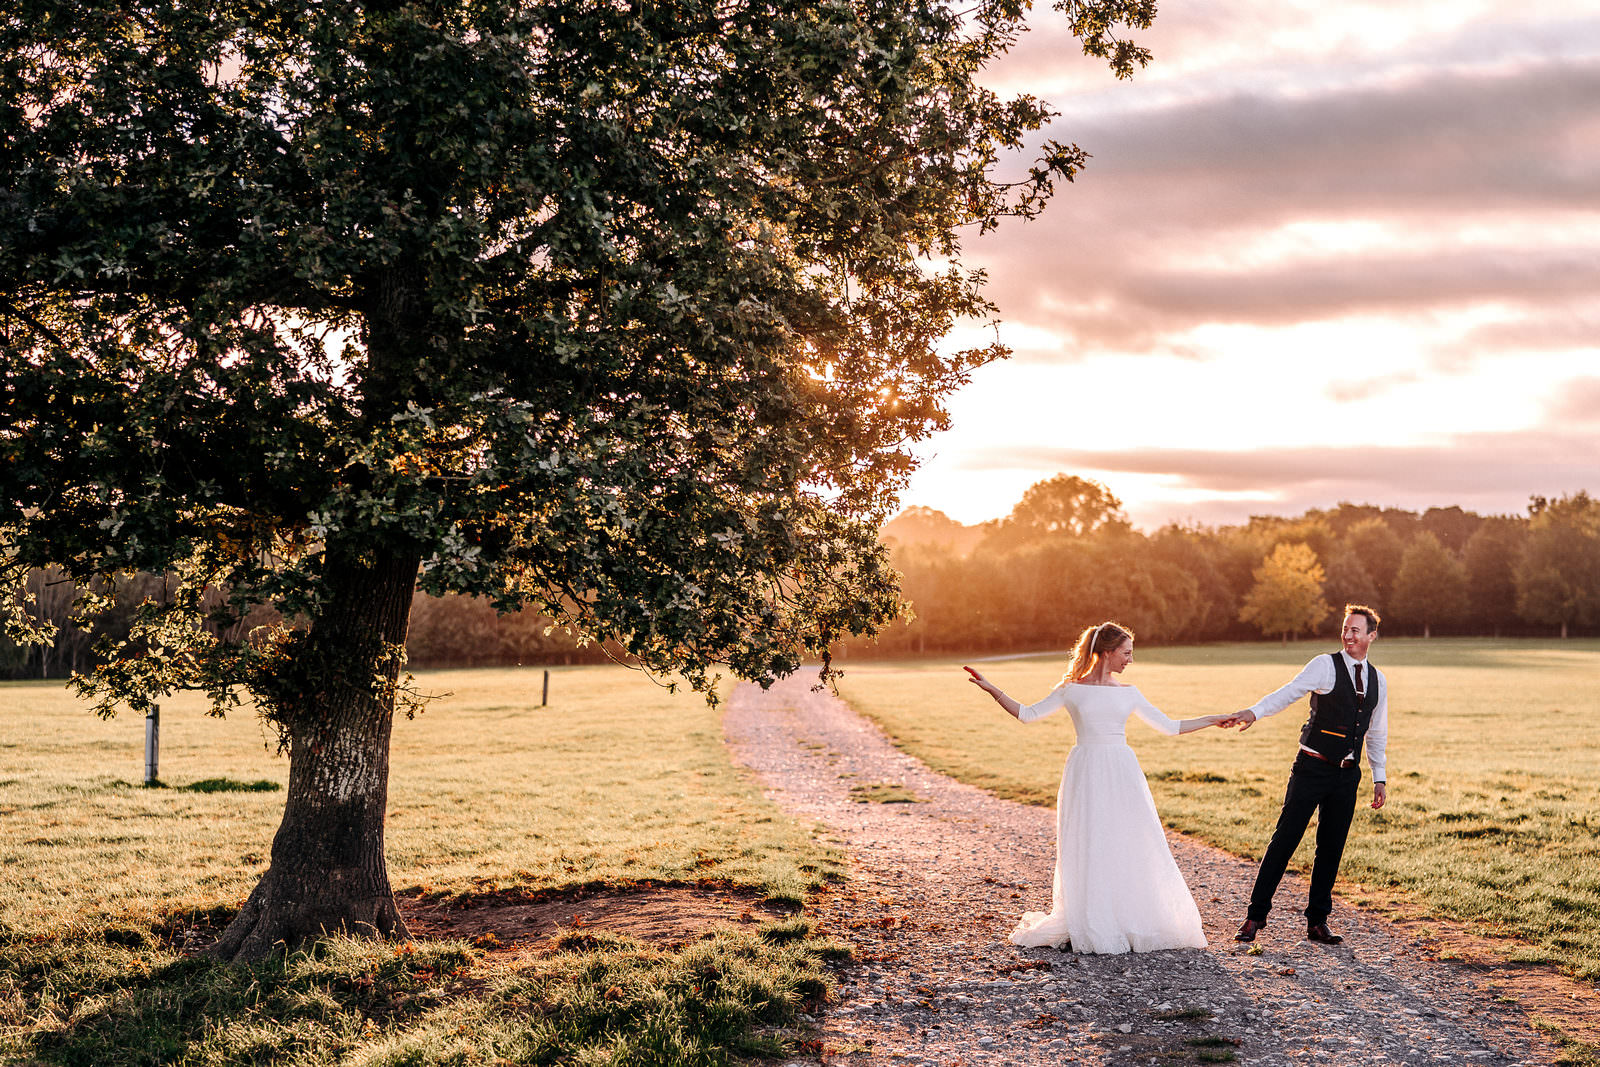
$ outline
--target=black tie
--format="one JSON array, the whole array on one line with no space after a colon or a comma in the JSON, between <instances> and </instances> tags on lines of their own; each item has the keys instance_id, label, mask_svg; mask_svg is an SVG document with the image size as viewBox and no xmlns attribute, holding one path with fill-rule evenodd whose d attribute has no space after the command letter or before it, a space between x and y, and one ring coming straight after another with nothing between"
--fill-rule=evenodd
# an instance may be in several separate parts
<instances>
[{"instance_id":1,"label":"black tie","mask_svg":"<svg viewBox=\"0 0 1600 1067\"><path fill-rule=\"evenodd\" d=\"M1364 685L1362 675L1362 664L1358 662L1353 665L1355 688L1359 699L1364 697Z\"/></svg>"}]
</instances>

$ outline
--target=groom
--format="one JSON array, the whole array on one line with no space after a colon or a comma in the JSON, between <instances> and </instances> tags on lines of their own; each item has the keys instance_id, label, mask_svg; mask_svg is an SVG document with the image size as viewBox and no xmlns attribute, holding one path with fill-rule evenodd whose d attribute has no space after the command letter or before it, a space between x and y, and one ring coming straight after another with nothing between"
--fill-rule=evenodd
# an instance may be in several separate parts
<instances>
[{"instance_id":1,"label":"groom","mask_svg":"<svg viewBox=\"0 0 1600 1067\"><path fill-rule=\"evenodd\" d=\"M1261 718L1276 714L1310 692L1310 715L1301 732L1298 754L1292 769L1281 814L1258 871L1247 914L1234 940L1251 943L1266 922L1276 888L1315 811L1319 816L1309 898L1305 910L1308 940L1337 945L1344 939L1328 930L1327 919L1332 909L1332 889L1354 811L1361 774L1359 762L1364 742L1374 781L1373 809L1382 808L1386 801L1387 686L1383 675L1367 663L1367 653L1377 634L1379 615L1364 605L1346 605L1342 629L1343 651L1314 658L1291 682L1217 725L1224 727L1238 725L1242 731Z\"/></svg>"}]
</instances>

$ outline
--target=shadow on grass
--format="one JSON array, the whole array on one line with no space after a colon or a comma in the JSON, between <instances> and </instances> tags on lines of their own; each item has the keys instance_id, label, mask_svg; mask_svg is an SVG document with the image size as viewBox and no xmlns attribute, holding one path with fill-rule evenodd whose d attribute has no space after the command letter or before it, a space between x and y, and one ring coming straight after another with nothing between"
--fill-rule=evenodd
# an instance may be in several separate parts
<instances>
[{"instance_id":1,"label":"shadow on grass","mask_svg":"<svg viewBox=\"0 0 1600 1067\"><path fill-rule=\"evenodd\" d=\"M172 786L159 779L152 779L142 783L143 788L160 789L175 789L179 791L205 793L232 792L260 792L275 791L283 788L280 783L265 779L249 782L223 777L199 780L182 786Z\"/></svg>"},{"instance_id":2,"label":"shadow on grass","mask_svg":"<svg viewBox=\"0 0 1600 1067\"><path fill-rule=\"evenodd\" d=\"M422 1067L499 1059L535 1063L586 1061L596 1056L619 1062L696 1065L791 1052L800 1034L788 1028L798 1012L828 1001L833 985L826 964L849 950L816 937L806 921L793 919L754 930L723 930L687 945L656 947L603 931L570 932L512 970L478 966L481 956L462 941L392 943L337 937L248 966L174 953L155 928L118 927L81 939L30 938L2 929L0 935L0 1061L71 1067L142 1067L179 1062L227 1066L282 1062L319 1067L349 1061Z\"/></svg>"},{"instance_id":3,"label":"shadow on grass","mask_svg":"<svg viewBox=\"0 0 1600 1067\"><path fill-rule=\"evenodd\" d=\"M182 791L206 793L227 792L258 792L275 791L282 788L280 783L266 779L247 782L226 778L211 778L194 782L178 788Z\"/></svg>"}]
</instances>

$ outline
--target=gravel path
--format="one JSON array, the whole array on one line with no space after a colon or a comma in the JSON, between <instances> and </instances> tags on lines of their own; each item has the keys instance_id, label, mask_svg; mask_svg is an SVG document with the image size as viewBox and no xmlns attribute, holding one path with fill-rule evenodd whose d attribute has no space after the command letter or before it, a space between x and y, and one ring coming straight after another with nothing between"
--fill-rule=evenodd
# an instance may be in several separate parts
<instances>
[{"instance_id":1,"label":"gravel path","mask_svg":"<svg viewBox=\"0 0 1600 1067\"><path fill-rule=\"evenodd\" d=\"M1396 932L1385 919L1338 905L1331 922L1347 941L1333 948L1302 940L1305 883L1291 875L1280 890L1273 922L1250 948L1232 941L1254 874L1254 864L1172 833L1170 844L1203 916L1209 949L1106 956L1017 949L1005 939L1023 908L1048 909L1054 852L1054 812L1003 800L944 777L893 747L880 731L830 694L810 691L812 676L803 673L767 691L743 684L731 696L723 727L735 759L752 768L785 811L826 825L849 857L853 877L812 907L820 928L853 943L857 958L843 969L839 1003L815 1020L825 1062L950 1065L1171 1064L1205 1063L1357 1065L1556 1064L1560 1053L1484 975L1439 961L1425 946ZM920 799L910 803L859 802L850 791L876 783L896 783Z\"/></svg>"}]
</instances>

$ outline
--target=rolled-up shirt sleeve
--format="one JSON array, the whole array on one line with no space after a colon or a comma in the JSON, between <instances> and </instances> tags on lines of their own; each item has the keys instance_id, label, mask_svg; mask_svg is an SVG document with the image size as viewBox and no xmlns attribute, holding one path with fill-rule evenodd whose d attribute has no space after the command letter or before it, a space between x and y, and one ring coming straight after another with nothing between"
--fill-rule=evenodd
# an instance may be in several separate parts
<instances>
[{"instance_id":1,"label":"rolled-up shirt sleeve","mask_svg":"<svg viewBox=\"0 0 1600 1067\"><path fill-rule=\"evenodd\" d=\"M1020 706L1017 715L1018 720L1024 723L1034 721L1062 708L1065 704L1065 694L1066 684L1057 687L1041 700L1033 704Z\"/></svg>"},{"instance_id":2,"label":"rolled-up shirt sleeve","mask_svg":"<svg viewBox=\"0 0 1600 1067\"><path fill-rule=\"evenodd\" d=\"M1180 722L1171 718L1151 704L1143 697L1142 693L1138 693L1133 711L1145 722L1160 733L1168 735L1177 735L1180 731Z\"/></svg>"},{"instance_id":3,"label":"rolled-up shirt sleeve","mask_svg":"<svg viewBox=\"0 0 1600 1067\"><path fill-rule=\"evenodd\" d=\"M1325 693L1331 690L1334 684L1332 660L1328 655L1319 655L1311 661L1287 684L1263 697L1248 709L1258 720L1280 712L1311 692Z\"/></svg>"},{"instance_id":4,"label":"rolled-up shirt sleeve","mask_svg":"<svg viewBox=\"0 0 1600 1067\"><path fill-rule=\"evenodd\" d=\"M1387 679L1378 671L1379 697L1365 737L1367 756L1374 783L1386 783L1386 754L1388 719L1387 688Z\"/></svg>"}]
</instances>

